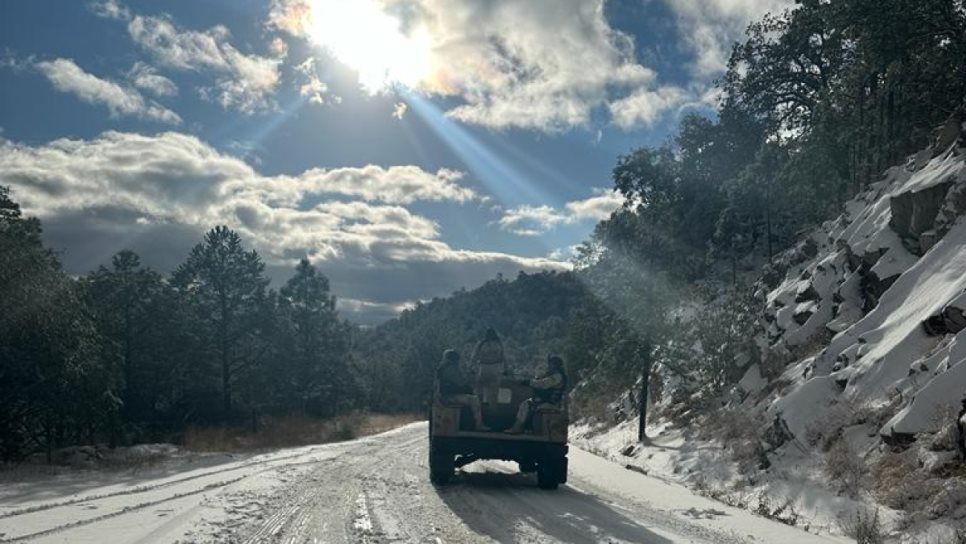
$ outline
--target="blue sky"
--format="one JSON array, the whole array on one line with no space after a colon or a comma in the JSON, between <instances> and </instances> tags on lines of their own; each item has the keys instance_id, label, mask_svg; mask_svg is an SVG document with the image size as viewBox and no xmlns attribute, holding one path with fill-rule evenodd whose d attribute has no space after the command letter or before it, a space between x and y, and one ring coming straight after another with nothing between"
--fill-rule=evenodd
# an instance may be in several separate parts
<instances>
[{"instance_id":1,"label":"blue sky","mask_svg":"<svg viewBox=\"0 0 966 544\"><path fill-rule=\"evenodd\" d=\"M384 318L413 302L476 286L498 273L566 267L570 249L621 201L610 190L609 174L618 156L638 146L664 142L684 112L709 112L714 102L713 79L721 74L730 44L749 21L783 5L776 0L332 0L93 1L4 2L0 12L0 184L9 185L26 211L43 219L47 237L71 273L85 273L127 246L140 252L146 263L165 271L177 265L205 230L220 223L236 229L263 255L274 278L284 279L298 257L307 256L330 277L347 316L366 323Z\"/></svg>"}]
</instances>

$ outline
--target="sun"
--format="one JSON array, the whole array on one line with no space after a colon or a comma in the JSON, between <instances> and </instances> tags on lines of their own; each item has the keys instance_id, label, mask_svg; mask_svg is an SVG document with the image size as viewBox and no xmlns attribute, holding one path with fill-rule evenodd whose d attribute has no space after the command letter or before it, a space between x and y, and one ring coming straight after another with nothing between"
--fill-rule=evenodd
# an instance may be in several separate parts
<instances>
[{"instance_id":1,"label":"sun","mask_svg":"<svg viewBox=\"0 0 966 544\"><path fill-rule=\"evenodd\" d=\"M312 0L308 33L311 40L358 73L360 85L370 93L376 93L395 85L403 85L410 88L414 88L431 76L431 44L427 33L417 30L405 35L401 29L401 21L382 10L380 5L372 0Z\"/></svg>"}]
</instances>

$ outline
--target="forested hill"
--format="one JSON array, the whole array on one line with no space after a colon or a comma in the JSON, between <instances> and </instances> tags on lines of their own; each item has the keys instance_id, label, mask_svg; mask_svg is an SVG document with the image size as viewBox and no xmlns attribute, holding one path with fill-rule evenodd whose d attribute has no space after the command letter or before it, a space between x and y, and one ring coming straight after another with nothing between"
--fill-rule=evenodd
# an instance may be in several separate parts
<instances>
[{"instance_id":1,"label":"forested hill","mask_svg":"<svg viewBox=\"0 0 966 544\"><path fill-rule=\"evenodd\" d=\"M455 292L451 296L417 304L397 318L372 329L357 331L356 360L373 379L367 380L374 384L369 402L375 409L417 409L427 400L432 383L432 373L445 349L457 349L467 360L487 328L492 327L501 335L509 364L519 372L529 372L536 360L568 349L567 341L579 310L591 302L588 291L573 272L548 272L529 274L521 272L515 279L496 278L475 289Z\"/></svg>"}]
</instances>

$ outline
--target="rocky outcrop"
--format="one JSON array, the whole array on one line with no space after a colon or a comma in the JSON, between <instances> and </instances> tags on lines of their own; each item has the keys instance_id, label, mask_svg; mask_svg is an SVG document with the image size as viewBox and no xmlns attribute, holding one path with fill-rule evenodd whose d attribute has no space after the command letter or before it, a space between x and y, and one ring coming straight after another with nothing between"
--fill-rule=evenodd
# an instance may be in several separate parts
<instances>
[{"instance_id":1,"label":"rocky outcrop","mask_svg":"<svg viewBox=\"0 0 966 544\"><path fill-rule=\"evenodd\" d=\"M900 237L908 250L915 255L921 255L937 241L936 219L945 202L947 195L954 181L950 179L919 191L902 193L894 195L890 198L891 217L889 225Z\"/></svg>"},{"instance_id":2,"label":"rocky outcrop","mask_svg":"<svg viewBox=\"0 0 966 544\"><path fill-rule=\"evenodd\" d=\"M948 334L957 334L966 328L966 292L949 303L937 314L928 317L922 324L925 332L931 336L942 336Z\"/></svg>"},{"instance_id":3,"label":"rocky outcrop","mask_svg":"<svg viewBox=\"0 0 966 544\"><path fill-rule=\"evenodd\" d=\"M885 439L900 442L931 426L936 407L961 399L966 370L966 278L962 263L966 262L966 164L965 115L958 114L936 132L934 145L909 158L907 164L889 169L883 178L847 203L841 216L818 227L764 270L759 291L766 303L765 327L769 358L791 362L783 377L793 380L773 402L807 408L806 412L823 412L827 403L846 398L879 403L884 395L898 395L897 413L880 432Z\"/></svg>"}]
</instances>

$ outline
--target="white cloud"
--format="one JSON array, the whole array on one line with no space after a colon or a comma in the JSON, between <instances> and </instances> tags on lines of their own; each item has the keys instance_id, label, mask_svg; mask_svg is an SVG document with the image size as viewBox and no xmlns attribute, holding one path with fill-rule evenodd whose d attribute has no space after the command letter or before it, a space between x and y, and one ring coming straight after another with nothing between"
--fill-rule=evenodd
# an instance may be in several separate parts
<instances>
[{"instance_id":1,"label":"white cloud","mask_svg":"<svg viewBox=\"0 0 966 544\"><path fill-rule=\"evenodd\" d=\"M89 7L94 14L100 17L117 20L128 20L132 17L129 9L116 0L98 0L90 3Z\"/></svg>"},{"instance_id":2,"label":"white cloud","mask_svg":"<svg viewBox=\"0 0 966 544\"><path fill-rule=\"evenodd\" d=\"M0 139L0 185L9 185L26 213L38 216L70 240L68 251L77 251L77 237L87 241L106 232L115 237L95 243L97 255L82 261L87 267L102 263L104 255L132 245L132 230L139 233L137 238L153 245L170 238L160 234L175 232L194 240L213 225L224 224L236 230L260 252L273 269L288 269L298 257L307 256L329 275L338 293L382 308L446 294L463 286L475 286L501 272L514 275L517 270L562 269L568 265L552 259L454 248L442 240L437 223L406 208L405 203L421 200L464 202L477 196L459 184L460 174L446 169L431 173L412 166L317 169L290 176L263 176L242 160L219 152L192 136L173 132L150 136L109 131L92 140L61 139L33 147ZM165 263L170 268L178 261Z\"/></svg>"},{"instance_id":3,"label":"white cloud","mask_svg":"<svg viewBox=\"0 0 966 544\"><path fill-rule=\"evenodd\" d=\"M635 61L633 38L611 27L603 15L603 0L394 0L378 4L392 14L406 14L398 24L417 45L424 43L428 61L415 63L413 67L429 67L410 86L429 94L460 97L462 102L447 113L463 121L500 129L515 127L551 131L590 125L593 110L640 87L654 84L655 73ZM318 30L318 21L312 18L340 13L341 0L274 0L269 23L275 28L309 40L320 46L339 49L339 45ZM379 48L379 42L365 46Z\"/></svg>"},{"instance_id":4,"label":"white cloud","mask_svg":"<svg viewBox=\"0 0 966 544\"><path fill-rule=\"evenodd\" d=\"M704 80L708 80L722 73L726 67L732 44L741 37L748 24L760 18L767 12L779 13L794 4L788 0L664 0L677 16L679 32L688 48L696 56L690 67L693 75Z\"/></svg>"},{"instance_id":5,"label":"white cloud","mask_svg":"<svg viewBox=\"0 0 966 544\"><path fill-rule=\"evenodd\" d=\"M327 84L321 80L317 72L316 61L315 57L310 57L293 67L300 80L298 87L300 95L308 97L310 103L321 105L331 103L337 104L341 102L340 97L331 93Z\"/></svg>"},{"instance_id":6,"label":"white cloud","mask_svg":"<svg viewBox=\"0 0 966 544\"><path fill-rule=\"evenodd\" d=\"M565 209L571 221L578 221L587 220L600 221L609 218L612 213L624 204L624 197L612 190L598 188L594 190L595 195L583 200L572 201L565 203Z\"/></svg>"},{"instance_id":7,"label":"white cloud","mask_svg":"<svg viewBox=\"0 0 966 544\"><path fill-rule=\"evenodd\" d=\"M313 169L294 176L262 176L241 160L217 151L192 136L170 132L153 136L108 132L93 140L60 139L36 148L4 141L0 147L0 184L12 185L26 212L45 217L98 208L123 210L152 223L178 223L203 228L224 222L246 233L268 256L283 260L288 250L301 250L321 259L340 259L355 263L409 261L451 261L508 260L525 266L554 265L548 261L518 258L498 253L468 252L452 249L440 239L436 223L411 212L402 205L420 200L462 202L477 198L472 190L457 184L462 174L444 169L432 174L414 166ZM360 200L331 199L332 195Z\"/></svg>"},{"instance_id":8,"label":"white cloud","mask_svg":"<svg viewBox=\"0 0 966 544\"><path fill-rule=\"evenodd\" d=\"M522 236L536 236L546 232L566 221L567 217L551 206L543 205L539 206L523 205L505 211L503 216L496 222L501 229Z\"/></svg>"},{"instance_id":9,"label":"white cloud","mask_svg":"<svg viewBox=\"0 0 966 544\"><path fill-rule=\"evenodd\" d=\"M189 223L203 220L213 210L239 200L262 203L273 208L297 208L308 198L330 195L360 199L366 202L398 205L421 201L449 201L462 203L479 198L473 190L458 183L463 176L460 172L444 169L432 174L414 166L396 166L385 168L371 165L357 168L311 169L296 175L262 176L240 159L219 152L193 136L174 132L150 136L116 132L107 132L92 140L59 139L39 148L4 142L0 159L0 178L15 184L18 179L27 179L35 172L52 172L51 176L29 186L24 203L39 215L50 215L60 211L108 204L137 210L146 216ZM345 209L345 203L323 203L319 209L331 214L333 209ZM53 195L69 194L70 198L44 198L44 194ZM422 225L418 230L424 234L428 230Z\"/></svg>"},{"instance_id":10,"label":"white cloud","mask_svg":"<svg viewBox=\"0 0 966 544\"><path fill-rule=\"evenodd\" d=\"M203 90L202 96L218 103L224 107L247 113L272 107L274 103L271 97L278 84L280 77L278 69L279 59L243 54L229 42L231 32L225 27L219 25L204 31L182 29L168 16L151 16L133 15L128 22L128 32L135 43L151 54L158 64L176 70L198 72L214 72L216 76L214 86Z\"/></svg>"},{"instance_id":11,"label":"white cloud","mask_svg":"<svg viewBox=\"0 0 966 544\"><path fill-rule=\"evenodd\" d=\"M623 197L614 191L596 188L593 196L585 199L566 202L561 210L547 205L535 206L525 205L503 211L502 217L497 221L497 225L503 230L522 236L537 236L545 233L562 224L574 224L584 221L600 221L609 217L611 213L623 205L624 201Z\"/></svg>"},{"instance_id":12,"label":"white cloud","mask_svg":"<svg viewBox=\"0 0 966 544\"><path fill-rule=\"evenodd\" d=\"M81 100L88 103L106 106L113 116L132 116L175 125L182 123L181 118L174 112L152 101L146 99L136 90L105 79L100 78L83 70L72 59L57 59L50 61L37 62L35 66L52 84L59 91L75 95Z\"/></svg>"},{"instance_id":13,"label":"white cloud","mask_svg":"<svg viewBox=\"0 0 966 544\"><path fill-rule=\"evenodd\" d=\"M178 95L178 89L175 83L170 79L159 74L155 68L143 62L137 61L128 72L127 76L133 85L140 89L151 93L160 97L169 97Z\"/></svg>"},{"instance_id":14,"label":"white cloud","mask_svg":"<svg viewBox=\"0 0 966 544\"><path fill-rule=\"evenodd\" d=\"M635 128L641 125L652 126L662 113L677 107L689 99L688 92L678 87L668 86L653 90L641 89L628 96L612 102L608 106L613 122L618 126L626 130Z\"/></svg>"},{"instance_id":15,"label":"white cloud","mask_svg":"<svg viewBox=\"0 0 966 544\"><path fill-rule=\"evenodd\" d=\"M405 116L408 109L408 105L404 102L399 102L394 105L392 117L401 121Z\"/></svg>"},{"instance_id":16,"label":"white cloud","mask_svg":"<svg viewBox=\"0 0 966 544\"><path fill-rule=\"evenodd\" d=\"M269 44L269 49L273 56L277 58L285 58L288 54L288 45L286 41L281 38L276 36L272 40Z\"/></svg>"}]
</instances>

